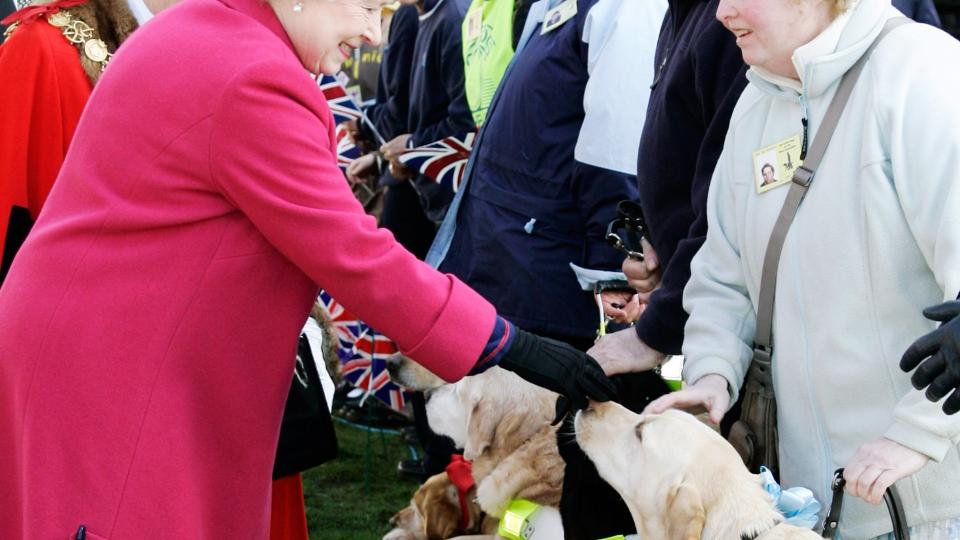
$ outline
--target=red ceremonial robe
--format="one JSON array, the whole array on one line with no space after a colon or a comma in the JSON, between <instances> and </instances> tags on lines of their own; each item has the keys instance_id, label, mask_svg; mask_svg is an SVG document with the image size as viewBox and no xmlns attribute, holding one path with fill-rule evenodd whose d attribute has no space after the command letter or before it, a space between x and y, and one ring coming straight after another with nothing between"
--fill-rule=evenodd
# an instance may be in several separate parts
<instances>
[{"instance_id":1,"label":"red ceremonial robe","mask_svg":"<svg viewBox=\"0 0 960 540\"><path fill-rule=\"evenodd\" d=\"M82 111L93 89L79 62L78 50L66 40L60 30L40 19L20 25L0 47L0 252L3 256L0 272L0 283L6 274L10 262L39 213L59 172Z\"/></svg>"}]
</instances>

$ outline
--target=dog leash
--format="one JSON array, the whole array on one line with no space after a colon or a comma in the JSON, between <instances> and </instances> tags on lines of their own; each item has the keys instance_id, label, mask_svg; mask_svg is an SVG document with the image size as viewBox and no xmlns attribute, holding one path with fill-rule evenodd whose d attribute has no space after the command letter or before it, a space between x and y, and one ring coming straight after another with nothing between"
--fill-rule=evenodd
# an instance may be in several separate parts
<instances>
[{"instance_id":1,"label":"dog leash","mask_svg":"<svg viewBox=\"0 0 960 540\"><path fill-rule=\"evenodd\" d=\"M843 477L844 469L838 469L835 473L831 487L833 495L830 512L825 521L822 536L829 539L834 539L838 530L839 520L842 509L845 481ZM894 537L898 540L910 540L910 534L900 497L895 487L891 485L884 494L884 499L893 524Z\"/></svg>"}]
</instances>

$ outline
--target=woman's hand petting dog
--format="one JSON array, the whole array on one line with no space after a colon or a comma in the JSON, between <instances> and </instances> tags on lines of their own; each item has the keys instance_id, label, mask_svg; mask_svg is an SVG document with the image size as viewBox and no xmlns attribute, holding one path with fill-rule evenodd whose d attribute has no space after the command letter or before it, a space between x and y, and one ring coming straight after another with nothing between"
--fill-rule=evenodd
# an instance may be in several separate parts
<instances>
[{"instance_id":1,"label":"woman's hand petting dog","mask_svg":"<svg viewBox=\"0 0 960 540\"><path fill-rule=\"evenodd\" d=\"M629 328L605 335L586 353L598 362L607 376L627 373L648 371L660 365L665 360L666 355L646 345L638 336L635 328Z\"/></svg>"},{"instance_id":2,"label":"woman's hand petting dog","mask_svg":"<svg viewBox=\"0 0 960 540\"><path fill-rule=\"evenodd\" d=\"M641 242L645 260L641 261L629 257L625 259L622 265L622 270L626 276L630 286L638 292L640 304L649 302L650 294L660 285L662 274L658 257L654 249L645 238L641 238Z\"/></svg>"},{"instance_id":3,"label":"woman's hand petting dog","mask_svg":"<svg viewBox=\"0 0 960 540\"><path fill-rule=\"evenodd\" d=\"M638 294L629 291L611 290L600 292L600 297L605 316L617 323L624 324L630 324L635 322L639 319L641 312L641 306Z\"/></svg>"},{"instance_id":4,"label":"woman's hand petting dog","mask_svg":"<svg viewBox=\"0 0 960 540\"><path fill-rule=\"evenodd\" d=\"M652 402L645 408L644 413L658 414L672 408L682 409L695 414L706 411L712 423L719 425L730 405L730 396L726 379L717 374L710 374L701 378L693 384L681 390L663 396Z\"/></svg>"},{"instance_id":5,"label":"woman's hand petting dog","mask_svg":"<svg viewBox=\"0 0 960 540\"><path fill-rule=\"evenodd\" d=\"M845 490L850 494L875 505L880 503L887 488L899 480L917 472L925 466L929 460L927 456L886 438L880 438L860 447L844 470Z\"/></svg>"}]
</instances>

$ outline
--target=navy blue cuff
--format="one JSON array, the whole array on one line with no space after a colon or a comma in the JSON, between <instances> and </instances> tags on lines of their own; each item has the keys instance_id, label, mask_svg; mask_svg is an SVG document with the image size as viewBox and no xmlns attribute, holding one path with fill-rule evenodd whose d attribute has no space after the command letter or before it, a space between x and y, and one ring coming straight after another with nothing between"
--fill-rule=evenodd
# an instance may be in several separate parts
<instances>
[{"instance_id":1,"label":"navy blue cuff","mask_svg":"<svg viewBox=\"0 0 960 540\"><path fill-rule=\"evenodd\" d=\"M652 348L662 353L670 355L681 355L684 334L683 330L686 322L686 312L681 310L682 316L671 319L663 316L673 313L668 309L664 309L665 304L669 306L668 300L663 300L658 291L653 294L650 302L646 307L635 327L639 339Z\"/></svg>"},{"instance_id":2,"label":"navy blue cuff","mask_svg":"<svg viewBox=\"0 0 960 540\"><path fill-rule=\"evenodd\" d=\"M510 348L516 335L517 331L516 327L504 318L497 316L493 330L489 339L481 355L480 359L468 375L475 375L481 373L498 364L504 355Z\"/></svg>"}]
</instances>

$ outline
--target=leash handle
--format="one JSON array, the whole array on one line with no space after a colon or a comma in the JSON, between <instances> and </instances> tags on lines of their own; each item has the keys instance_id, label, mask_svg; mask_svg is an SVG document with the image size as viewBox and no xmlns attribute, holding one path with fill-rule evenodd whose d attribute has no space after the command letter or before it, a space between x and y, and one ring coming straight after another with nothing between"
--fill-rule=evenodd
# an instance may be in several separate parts
<instances>
[{"instance_id":1,"label":"leash handle","mask_svg":"<svg viewBox=\"0 0 960 540\"><path fill-rule=\"evenodd\" d=\"M610 246L624 253L629 257L640 261L644 260L642 238L646 236L647 227L642 208L638 203L628 200L619 202L617 207L618 217L608 224L605 238ZM624 233L622 237L618 232L622 230Z\"/></svg>"},{"instance_id":2,"label":"leash handle","mask_svg":"<svg viewBox=\"0 0 960 540\"><path fill-rule=\"evenodd\" d=\"M842 509L845 481L843 477L844 469L835 471L831 487L833 495L830 512L825 520L822 536L829 539L835 539L838 530L839 520ZM898 540L910 540L910 534L901 499L895 487L891 485L884 494L884 498L893 526L894 537Z\"/></svg>"}]
</instances>

